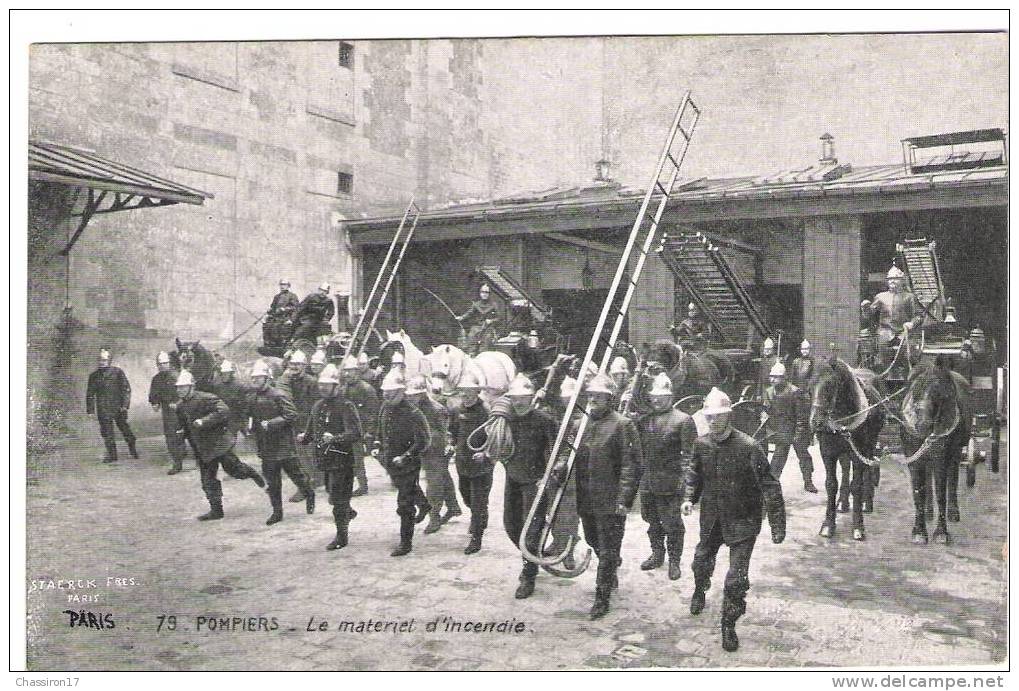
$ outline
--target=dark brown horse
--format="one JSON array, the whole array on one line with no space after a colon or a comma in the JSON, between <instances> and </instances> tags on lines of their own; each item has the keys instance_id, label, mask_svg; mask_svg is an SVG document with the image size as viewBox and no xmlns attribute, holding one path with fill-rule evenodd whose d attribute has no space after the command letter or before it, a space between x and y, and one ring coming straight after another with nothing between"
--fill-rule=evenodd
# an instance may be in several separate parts
<instances>
[{"instance_id":1,"label":"dark brown horse","mask_svg":"<svg viewBox=\"0 0 1019 691\"><path fill-rule=\"evenodd\" d=\"M648 357L650 361L657 363L672 381L674 396L678 401L688 396L704 396L714 387L724 388L725 383L723 373L716 361L716 356L687 349L671 341L662 339L655 342Z\"/></svg>"},{"instance_id":2,"label":"dark brown horse","mask_svg":"<svg viewBox=\"0 0 1019 691\"><path fill-rule=\"evenodd\" d=\"M907 391L902 403L901 438L909 467L915 510L915 520L912 532L912 541L917 544L928 544L928 535L926 525L927 503L933 500L928 485L933 478L938 507L937 522L933 536L935 542L948 545L950 541L946 520L960 521L957 499L958 477L962 448L968 444L970 436L970 419L969 388L963 376L949 370L946 362L939 358L932 362L925 362L914 368L907 382Z\"/></svg>"},{"instance_id":3,"label":"dark brown horse","mask_svg":"<svg viewBox=\"0 0 1019 691\"><path fill-rule=\"evenodd\" d=\"M194 378L196 389L211 393L214 382L217 365L215 358L198 340L192 341L182 341L178 338L175 339L176 350L170 353L172 367L178 370L189 370Z\"/></svg>"},{"instance_id":4,"label":"dark brown horse","mask_svg":"<svg viewBox=\"0 0 1019 691\"><path fill-rule=\"evenodd\" d=\"M836 527L836 499L839 494L839 482L836 472L838 463L843 463L842 485L847 482L845 467L850 467L849 493L852 499L853 536L856 541L865 539L863 513L871 508L873 500L874 478L870 466L879 435L885 421L883 385L870 370L852 369L843 360L832 358L820 366L811 385L812 402L810 424L817 436L826 473L825 487L827 495L826 514L819 533L822 537L833 538Z\"/></svg>"}]
</instances>

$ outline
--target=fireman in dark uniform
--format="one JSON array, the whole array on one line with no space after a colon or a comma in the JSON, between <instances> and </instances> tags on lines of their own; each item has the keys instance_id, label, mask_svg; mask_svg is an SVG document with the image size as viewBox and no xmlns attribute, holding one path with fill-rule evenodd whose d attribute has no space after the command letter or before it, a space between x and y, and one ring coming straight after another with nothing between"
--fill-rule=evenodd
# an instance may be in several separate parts
<instances>
[{"instance_id":1,"label":"fireman in dark uniform","mask_svg":"<svg viewBox=\"0 0 1019 691\"><path fill-rule=\"evenodd\" d=\"M806 390L812 380L814 373L814 359L811 353L811 345L809 341L805 340L800 345L800 356L794 359L791 366L790 381L796 387Z\"/></svg>"},{"instance_id":2,"label":"fireman in dark uniform","mask_svg":"<svg viewBox=\"0 0 1019 691\"><path fill-rule=\"evenodd\" d=\"M365 463L367 452L367 440L377 435L376 427L380 408L380 400L374 388L360 377L358 360L351 356L343 358L342 379L342 396L354 404L358 413L364 436L364 445L355 450L354 472L358 485L352 496L361 496L368 493L368 486Z\"/></svg>"},{"instance_id":3,"label":"fireman in dark uniform","mask_svg":"<svg viewBox=\"0 0 1019 691\"><path fill-rule=\"evenodd\" d=\"M251 377L253 388L246 401L245 408L250 418L257 445L258 454L262 461L262 472L266 479L273 511L266 524L270 526L283 520L282 488L282 471L286 473L305 497L307 514L314 513L315 493L298 460L294 437L294 427L298 414L292 400L283 392L269 385L270 371L265 362L258 360L252 368Z\"/></svg>"},{"instance_id":4,"label":"fireman in dark uniform","mask_svg":"<svg viewBox=\"0 0 1019 691\"><path fill-rule=\"evenodd\" d=\"M683 486L698 431L692 417L672 407L673 391L671 381L665 373L658 373L647 395L653 411L639 419L645 463L641 481L641 516L647 523L652 555L640 565L642 570L655 570L664 564L667 547L669 566L668 577L676 581L681 575L680 563L684 545L685 531L681 510Z\"/></svg>"},{"instance_id":5,"label":"fireman in dark uniform","mask_svg":"<svg viewBox=\"0 0 1019 691\"><path fill-rule=\"evenodd\" d=\"M294 328L296 312L300 302L296 294L290 291L290 282L282 279L279 284L280 291L274 298L266 314L263 330L265 345L272 347L284 346Z\"/></svg>"},{"instance_id":6,"label":"fireman in dark uniform","mask_svg":"<svg viewBox=\"0 0 1019 691\"><path fill-rule=\"evenodd\" d=\"M229 360L223 360L220 365L218 378L213 387L213 391L228 407L230 411L227 424L230 431L235 433L245 431L247 416L245 410L246 400L250 392L250 387L236 380L236 368L233 362Z\"/></svg>"},{"instance_id":7,"label":"fireman in dark uniform","mask_svg":"<svg viewBox=\"0 0 1019 691\"><path fill-rule=\"evenodd\" d=\"M431 509L428 523L423 532L428 535L439 531L443 525L451 519L462 514L456 495L456 491L449 469L449 411L445 406L429 397L427 381L423 375L417 375L408 380L405 392L406 398L423 413L427 421L431 436L431 441L427 451L422 454L422 465L426 481L426 497ZM442 506L446 506L446 514L442 513Z\"/></svg>"},{"instance_id":8,"label":"fireman in dark uniform","mask_svg":"<svg viewBox=\"0 0 1019 691\"><path fill-rule=\"evenodd\" d=\"M153 408L160 411L166 445L172 461L172 467L166 474L173 475L181 472L183 460L186 455L185 441L176 433L177 427L176 407L179 400L176 387L177 373L172 370L169 354L165 352L160 352L157 357L157 372L151 380L148 399Z\"/></svg>"},{"instance_id":9,"label":"fireman in dark uniform","mask_svg":"<svg viewBox=\"0 0 1019 691\"><path fill-rule=\"evenodd\" d=\"M670 330L677 341L684 342L691 342L699 336L703 336L706 340L710 338L711 332L711 327L709 322L703 317L695 304L692 302L688 304L688 316L677 326L673 325Z\"/></svg>"},{"instance_id":10,"label":"fireman in dark uniform","mask_svg":"<svg viewBox=\"0 0 1019 691\"><path fill-rule=\"evenodd\" d=\"M804 391L785 381L786 368L778 361L773 367L770 373L770 386L765 390L763 398L764 412L769 430L774 434L775 449L770 465L771 475L779 481L791 446L797 455L804 485L804 491L817 494L817 489L812 482L813 462L808 450L810 437L809 428L809 403Z\"/></svg>"},{"instance_id":11,"label":"fireman in dark uniform","mask_svg":"<svg viewBox=\"0 0 1019 691\"><path fill-rule=\"evenodd\" d=\"M310 294L300 303L295 316L295 322L298 326L294 334L294 340L305 339L315 343L319 335L331 333L330 323L335 313L335 305L330 296L330 287L329 283L323 283L316 292Z\"/></svg>"},{"instance_id":12,"label":"fireman in dark uniform","mask_svg":"<svg viewBox=\"0 0 1019 691\"><path fill-rule=\"evenodd\" d=\"M705 606L705 593L709 589L718 551L723 544L729 547L730 567L725 579L721 621L722 645L727 652L735 651L740 646L734 625L746 610L745 596L750 586L749 567L754 545L761 528L765 506L774 544L781 543L785 538L786 518L780 482L772 476L765 454L751 437L733 428L730 423L731 403L727 394L715 388L706 396L702 412L709 424L709 433L697 439L684 490L683 515L691 515L694 504L700 501L700 540L696 549L692 567L695 588L690 605L691 614L699 614Z\"/></svg>"},{"instance_id":13,"label":"fireman in dark uniform","mask_svg":"<svg viewBox=\"0 0 1019 691\"><path fill-rule=\"evenodd\" d=\"M451 411L449 428L450 444L454 450L460 493L471 514L469 530L470 540L463 552L468 555L476 553L481 549L483 535L488 526L490 493L494 474L494 466L482 453L473 451L468 445L470 436L485 423L488 417L488 411L480 397L481 384L474 371L468 370L462 374L458 384L459 401ZM485 441L479 433L471 442L479 447Z\"/></svg>"},{"instance_id":14,"label":"fireman in dark uniform","mask_svg":"<svg viewBox=\"0 0 1019 691\"><path fill-rule=\"evenodd\" d=\"M226 472L236 479L251 479L260 487L265 487L265 481L254 468L240 461L233 451L236 435L228 426L229 410L225 403L213 394L195 390L192 374L185 370L180 373L176 383L177 392L180 400L176 408L177 428L176 433L190 441L200 470L202 487L210 506L210 511L198 517L200 521L223 519L222 486L217 476L220 464Z\"/></svg>"},{"instance_id":15,"label":"fireman in dark uniform","mask_svg":"<svg viewBox=\"0 0 1019 691\"><path fill-rule=\"evenodd\" d=\"M877 337L879 352L881 356L881 367L890 367L893 361L901 340L908 332L920 326L922 322L923 309L912 293L905 286L906 276L898 267L892 266L887 275L888 290L876 295L873 302L865 300L860 304L864 317L877 317L878 321ZM899 364L904 364L905 360L900 358Z\"/></svg>"},{"instance_id":16,"label":"fireman in dark uniform","mask_svg":"<svg viewBox=\"0 0 1019 691\"><path fill-rule=\"evenodd\" d=\"M467 312L454 318L459 322L466 325L467 330L465 347L464 349L473 355L489 346L497 337L499 317L499 306L496 300L491 298L491 290L488 284L483 284L479 290L479 299L473 302Z\"/></svg>"},{"instance_id":17,"label":"fireman in dark uniform","mask_svg":"<svg viewBox=\"0 0 1019 691\"><path fill-rule=\"evenodd\" d=\"M353 484L355 451L359 448L362 438L361 424L355 405L341 395L339 370L330 363L321 372L317 381L321 398L313 406L303 432L298 435L297 441L303 444L314 444L316 460L323 473L336 528L336 536L326 547L327 551L341 549L348 544L348 522L357 515L350 506Z\"/></svg>"},{"instance_id":18,"label":"fireman in dark uniform","mask_svg":"<svg viewBox=\"0 0 1019 691\"><path fill-rule=\"evenodd\" d=\"M594 620L608 613L611 593L618 586L617 571L621 563L620 552L625 529L626 516L637 494L642 468L641 445L636 423L612 409L617 392L612 378L599 373L585 385L588 404L589 420L579 446L575 461L578 512L583 526L585 539L598 557L595 599L590 615Z\"/></svg>"},{"instance_id":19,"label":"fireman in dark uniform","mask_svg":"<svg viewBox=\"0 0 1019 691\"><path fill-rule=\"evenodd\" d=\"M776 362L781 361L778 355L775 351L775 342L768 336L762 344L759 361L756 393L758 397L763 397L764 391L770 383L770 372Z\"/></svg>"},{"instance_id":20,"label":"fireman in dark uniform","mask_svg":"<svg viewBox=\"0 0 1019 691\"><path fill-rule=\"evenodd\" d=\"M494 401L490 415L505 418L505 439L488 439L486 453L493 462L503 462L506 471L503 524L508 537L517 547L529 511L538 493L538 485L544 474L547 460L556 437L557 425L553 417L546 412L534 408L535 387L525 375L516 375L504 397ZM523 566L515 595L516 599L524 599L533 594L539 566L523 558ZM538 554L540 538L544 525L546 495L539 506L530 530L525 539L527 548L534 554Z\"/></svg>"},{"instance_id":21,"label":"fireman in dark uniform","mask_svg":"<svg viewBox=\"0 0 1019 691\"><path fill-rule=\"evenodd\" d=\"M400 368L393 368L386 374L381 387L384 398L377 427L378 435L372 452L389 475L397 490L397 513L400 518L400 542L390 555L394 557L404 556L412 550L415 523L423 521L432 508L425 502L418 502L421 491L418 484L421 467L421 457L427 450L431 441L431 435L426 418L420 410L406 399L406 383Z\"/></svg>"},{"instance_id":22,"label":"fireman in dark uniform","mask_svg":"<svg viewBox=\"0 0 1019 691\"><path fill-rule=\"evenodd\" d=\"M123 371L111 364L112 357L108 350L104 349L100 351L98 368L91 373L87 382L86 401L86 410L88 414L96 414L99 423L100 433L104 441L107 453L104 462L114 462L118 460L118 456L114 428L114 424L119 429L127 444L133 458L139 458L136 446L136 438L128 423L128 410L130 406L131 388L127 378Z\"/></svg>"}]
</instances>

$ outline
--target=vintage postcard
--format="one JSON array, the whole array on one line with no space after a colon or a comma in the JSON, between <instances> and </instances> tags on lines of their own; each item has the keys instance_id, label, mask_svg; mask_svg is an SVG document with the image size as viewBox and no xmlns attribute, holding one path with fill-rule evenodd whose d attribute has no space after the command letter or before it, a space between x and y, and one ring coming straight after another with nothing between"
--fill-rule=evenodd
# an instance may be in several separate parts
<instances>
[{"instance_id":1,"label":"vintage postcard","mask_svg":"<svg viewBox=\"0 0 1019 691\"><path fill-rule=\"evenodd\" d=\"M970 687L999 685L1008 660L1008 32L990 31L662 35L519 36L416 37L410 30L363 39L348 20L277 40L32 41L28 54L27 118L27 166L11 184L27 198L26 471L11 486L25 494L24 666L25 671L787 669L971 669ZM885 674L891 688L916 681Z\"/></svg>"}]
</instances>

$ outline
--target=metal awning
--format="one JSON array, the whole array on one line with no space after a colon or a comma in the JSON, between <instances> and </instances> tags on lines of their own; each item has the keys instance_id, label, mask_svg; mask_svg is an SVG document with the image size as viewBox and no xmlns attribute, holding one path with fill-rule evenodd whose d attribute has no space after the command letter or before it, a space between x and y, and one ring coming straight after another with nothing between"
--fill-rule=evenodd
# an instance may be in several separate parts
<instances>
[{"instance_id":1,"label":"metal awning","mask_svg":"<svg viewBox=\"0 0 1019 691\"><path fill-rule=\"evenodd\" d=\"M48 142L30 141L28 158L29 180L66 185L87 190L87 197L82 212L73 216L82 218L78 228L60 254L66 255L76 242L94 214L171 205L181 203L202 205L206 199L214 198L212 194L158 177L137 169L99 156L91 152Z\"/></svg>"}]
</instances>

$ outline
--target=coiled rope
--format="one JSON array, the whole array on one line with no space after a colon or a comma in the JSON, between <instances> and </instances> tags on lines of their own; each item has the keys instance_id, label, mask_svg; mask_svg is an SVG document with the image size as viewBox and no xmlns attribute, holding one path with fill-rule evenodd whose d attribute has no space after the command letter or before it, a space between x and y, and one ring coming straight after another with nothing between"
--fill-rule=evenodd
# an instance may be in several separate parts
<instances>
[{"instance_id":1,"label":"coiled rope","mask_svg":"<svg viewBox=\"0 0 1019 691\"><path fill-rule=\"evenodd\" d=\"M494 400L488 420L471 432L466 441L468 448L475 453L482 453L493 462L505 463L513 456L515 449L513 437L509 422L512 412L512 405L507 397L502 397ZM479 432L484 434L484 440L480 443L475 439Z\"/></svg>"}]
</instances>

